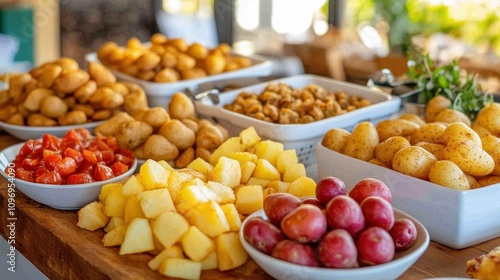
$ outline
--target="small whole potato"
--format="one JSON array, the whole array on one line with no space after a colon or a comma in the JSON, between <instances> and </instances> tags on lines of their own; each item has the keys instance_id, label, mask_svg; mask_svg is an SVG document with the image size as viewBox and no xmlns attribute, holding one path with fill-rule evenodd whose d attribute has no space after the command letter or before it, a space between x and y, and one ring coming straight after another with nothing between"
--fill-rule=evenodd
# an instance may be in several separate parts
<instances>
[{"instance_id":1,"label":"small whole potato","mask_svg":"<svg viewBox=\"0 0 500 280\"><path fill-rule=\"evenodd\" d=\"M20 113L16 113L12 115L6 120L6 123L14 125L23 126L25 125L24 118L22 114Z\"/></svg>"},{"instance_id":2,"label":"small whole potato","mask_svg":"<svg viewBox=\"0 0 500 280\"><path fill-rule=\"evenodd\" d=\"M175 92L172 96L170 101L168 105L168 111L172 119L176 119L183 120L181 119L191 118L189 119L195 118L195 110L194 105L190 98L185 94L181 92Z\"/></svg>"},{"instance_id":3,"label":"small whole potato","mask_svg":"<svg viewBox=\"0 0 500 280\"><path fill-rule=\"evenodd\" d=\"M347 141L351 135L351 133L344 129L340 128L332 128L325 134L322 140L322 145L327 148L331 150L335 151L339 153L343 153L343 151L347 142Z\"/></svg>"},{"instance_id":4,"label":"small whole potato","mask_svg":"<svg viewBox=\"0 0 500 280\"><path fill-rule=\"evenodd\" d=\"M205 61L205 68L206 72L210 75L218 74L223 72L226 64L226 60L224 56L213 54L209 55L208 55Z\"/></svg>"},{"instance_id":5,"label":"small whole potato","mask_svg":"<svg viewBox=\"0 0 500 280\"><path fill-rule=\"evenodd\" d=\"M426 106L424 120L428 123L434 122L434 120L438 113L442 110L448 108L450 108L452 104L450 100L445 97L441 95L437 95L430 100L429 101Z\"/></svg>"},{"instance_id":6,"label":"small whole potato","mask_svg":"<svg viewBox=\"0 0 500 280\"><path fill-rule=\"evenodd\" d=\"M149 125L143 122L134 120L130 121L124 122L119 125L119 129L115 136L120 147L121 146L132 150L143 144L146 140L153 132L153 128Z\"/></svg>"},{"instance_id":7,"label":"small whole potato","mask_svg":"<svg viewBox=\"0 0 500 280\"><path fill-rule=\"evenodd\" d=\"M165 68L155 74L153 79L155 82L162 83L176 82L177 81L181 79L179 72L178 72L174 69L169 68Z\"/></svg>"},{"instance_id":8,"label":"small whole potato","mask_svg":"<svg viewBox=\"0 0 500 280\"><path fill-rule=\"evenodd\" d=\"M444 141L442 135L447 127L443 124L439 123L428 123L422 126L411 135L410 140L410 144L414 145L419 142L426 142L440 144L444 144Z\"/></svg>"},{"instance_id":9,"label":"small whole potato","mask_svg":"<svg viewBox=\"0 0 500 280\"><path fill-rule=\"evenodd\" d=\"M53 62L62 67L63 71L64 72L71 71L75 71L80 69L78 62L74 59L67 57L62 57Z\"/></svg>"},{"instance_id":10,"label":"small whole potato","mask_svg":"<svg viewBox=\"0 0 500 280\"><path fill-rule=\"evenodd\" d=\"M179 151L175 145L169 142L166 138L162 136L157 134L153 134L147 138L143 146L145 158L156 160L156 161L163 160L167 161L174 160L179 156Z\"/></svg>"},{"instance_id":11,"label":"small whole potato","mask_svg":"<svg viewBox=\"0 0 500 280\"><path fill-rule=\"evenodd\" d=\"M143 110L148 108L148 103L146 93L141 89L130 89L130 93L124 97L124 107L126 111L132 114L137 111Z\"/></svg>"},{"instance_id":12,"label":"small whole potato","mask_svg":"<svg viewBox=\"0 0 500 280\"><path fill-rule=\"evenodd\" d=\"M0 121L5 121L18 111L18 107L17 106L12 104L8 104L1 107L0 108Z\"/></svg>"},{"instance_id":13,"label":"small whole potato","mask_svg":"<svg viewBox=\"0 0 500 280\"><path fill-rule=\"evenodd\" d=\"M482 146L483 150L484 150L491 155L492 154L495 152L500 151L500 138L490 134L486 134L482 136L481 137Z\"/></svg>"},{"instance_id":14,"label":"small whole potato","mask_svg":"<svg viewBox=\"0 0 500 280\"><path fill-rule=\"evenodd\" d=\"M374 154L375 148L379 142L379 137L377 131L375 127L372 123L365 121L366 122L361 122L355 127L347 141L344 150L344 154L364 161L368 161L374 158Z\"/></svg>"},{"instance_id":15,"label":"small whole potato","mask_svg":"<svg viewBox=\"0 0 500 280\"><path fill-rule=\"evenodd\" d=\"M94 113L91 118L95 121L99 121L109 119L113 114L113 112L109 109L103 109L99 110L95 110Z\"/></svg>"},{"instance_id":16,"label":"small whole potato","mask_svg":"<svg viewBox=\"0 0 500 280\"><path fill-rule=\"evenodd\" d=\"M468 179L466 175L454 162L447 160L440 160L435 162L434 162L429 170L429 181L433 183L453 189L466 190L470 189L470 184Z\"/></svg>"},{"instance_id":17,"label":"small whole potato","mask_svg":"<svg viewBox=\"0 0 500 280\"><path fill-rule=\"evenodd\" d=\"M68 107L64 101L60 98L56 96L52 95L44 97L40 105L40 112L46 116L50 118L57 118L62 115L66 113L68 111Z\"/></svg>"},{"instance_id":18,"label":"small whole potato","mask_svg":"<svg viewBox=\"0 0 500 280\"><path fill-rule=\"evenodd\" d=\"M181 119L181 121L184 125L190 129L196 134L198 133L198 128L199 128L198 124L195 120L189 119Z\"/></svg>"},{"instance_id":19,"label":"small whole potato","mask_svg":"<svg viewBox=\"0 0 500 280\"><path fill-rule=\"evenodd\" d=\"M85 83L75 90L74 95L74 96L80 103L84 103L88 102L89 99L92 94L94 94L97 88L97 84L94 80L90 80Z\"/></svg>"},{"instance_id":20,"label":"small whole potato","mask_svg":"<svg viewBox=\"0 0 500 280\"><path fill-rule=\"evenodd\" d=\"M164 137L169 140L169 142L173 144L180 150L184 150L193 146L196 140L196 136L194 132L183 124L181 121L174 119L166 122L160 127L158 133Z\"/></svg>"},{"instance_id":21,"label":"small whole potato","mask_svg":"<svg viewBox=\"0 0 500 280\"><path fill-rule=\"evenodd\" d=\"M56 120L49 118L42 114L38 113L33 113L27 117L27 125L30 126L55 126L58 124Z\"/></svg>"},{"instance_id":22,"label":"small whole potato","mask_svg":"<svg viewBox=\"0 0 500 280\"><path fill-rule=\"evenodd\" d=\"M72 108L72 110L79 110L83 112L84 112L87 117L91 117L94 115L95 111L93 107L89 104L75 104Z\"/></svg>"},{"instance_id":23,"label":"small whole potato","mask_svg":"<svg viewBox=\"0 0 500 280\"><path fill-rule=\"evenodd\" d=\"M128 95L130 91L129 90L127 86L123 83L119 82L115 82L111 83L107 83L106 86L110 88L114 91L119 93L123 96L124 96Z\"/></svg>"},{"instance_id":24,"label":"small whole potato","mask_svg":"<svg viewBox=\"0 0 500 280\"><path fill-rule=\"evenodd\" d=\"M493 158L495 165L493 171L489 174L492 175L496 175L500 176L500 150L496 150L498 151L491 153L491 157Z\"/></svg>"},{"instance_id":25,"label":"small whole potato","mask_svg":"<svg viewBox=\"0 0 500 280\"><path fill-rule=\"evenodd\" d=\"M37 80L37 85L41 87L42 88L51 88L54 82L59 76L63 71L63 67L54 63L49 63L44 65L41 69L43 69L36 78Z\"/></svg>"},{"instance_id":26,"label":"small whole potato","mask_svg":"<svg viewBox=\"0 0 500 280\"><path fill-rule=\"evenodd\" d=\"M444 151L445 145L441 144L432 143L428 142L419 142L415 144L415 145L423 148L435 156L437 160L443 160L444 158Z\"/></svg>"},{"instance_id":27,"label":"small whole potato","mask_svg":"<svg viewBox=\"0 0 500 280\"><path fill-rule=\"evenodd\" d=\"M72 110L58 117L58 121L59 125L70 125L83 124L87 122L87 116L84 111L76 110Z\"/></svg>"},{"instance_id":28,"label":"small whole potato","mask_svg":"<svg viewBox=\"0 0 500 280\"><path fill-rule=\"evenodd\" d=\"M434 122L452 123L457 122L461 122L465 124L469 127L471 126L471 122L469 118L463 113L457 110L449 108L446 108L442 110L435 116Z\"/></svg>"},{"instance_id":29,"label":"small whole potato","mask_svg":"<svg viewBox=\"0 0 500 280\"><path fill-rule=\"evenodd\" d=\"M116 82L116 78L115 76L108 68L101 64L96 62L89 62L88 66L88 70L87 70L92 80L93 79L97 84L97 86L102 86L110 83L114 83Z\"/></svg>"},{"instance_id":30,"label":"small whole potato","mask_svg":"<svg viewBox=\"0 0 500 280\"><path fill-rule=\"evenodd\" d=\"M37 88L28 93L27 97L26 98L23 103L24 107L28 110L32 112L36 112L40 110L41 105L42 101L44 98L53 94L53 92L51 89L43 88Z\"/></svg>"},{"instance_id":31,"label":"small whole potato","mask_svg":"<svg viewBox=\"0 0 500 280\"><path fill-rule=\"evenodd\" d=\"M181 72L186 70L191 69L196 65L196 60L192 57L188 55L183 53L179 53L178 55L177 53L177 62L176 69Z\"/></svg>"},{"instance_id":32,"label":"small whole potato","mask_svg":"<svg viewBox=\"0 0 500 280\"><path fill-rule=\"evenodd\" d=\"M410 142L406 138L402 136L393 136L379 143L375 148L375 158L382 162L386 167L392 168L392 163L394 155L400 150L407 147L411 146Z\"/></svg>"},{"instance_id":33,"label":"small whole potato","mask_svg":"<svg viewBox=\"0 0 500 280\"><path fill-rule=\"evenodd\" d=\"M421 147L417 146L410 146L400 150L394 154L392 165L393 169L403 174L425 180L428 180L429 176L429 171L431 167L437 160L435 156Z\"/></svg>"},{"instance_id":34,"label":"small whole potato","mask_svg":"<svg viewBox=\"0 0 500 280\"><path fill-rule=\"evenodd\" d=\"M73 92L88 81L89 81L90 77L87 71L80 69L75 70L69 70L60 74L55 80L53 84L53 88L54 90L64 94L72 93Z\"/></svg>"},{"instance_id":35,"label":"small whole potato","mask_svg":"<svg viewBox=\"0 0 500 280\"><path fill-rule=\"evenodd\" d=\"M383 141L393 136L401 136L405 137L411 135L421 127L413 122L407 120L401 119L387 119L383 120L376 124L376 129L379 136L380 141Z\"/></svg>"},{"instance_id":36,"label":"small whole potato","mask_svg":"<svg viewBox=\"0 0 500 280\"><path fill-rule=\"evenodd\" d=\"M223 142L224 141L224 137L222 133L218 128L213 125L206 125L200 127L197 135L196 136L196 146L199 147L206 148L204 149L210 150L218 148Z\"/></svg>"},{"instance_id":37,"label":"small whole potato","mask_svg":"<svg viewBox=\"0 0 500 280\"><path fill-rule=\"evenodd\" d=\"M134 121L134 118L129 115L129 114L125 112L121 112L117 114L116 114L106 121L98 125L95 129L95 134L98 135L109 136L113 136L119 131L121 123L129 122L130 121Z\"/></svg>"},{"instance_id":38,"label":"small whole potato","mask_svg":"<svg viewBox=\"0 0 500 280\"><path fill-rule=\"evenodd\" d=\"M202 59L203 59L207 56L209 52L207 48L206 48L202 45L198 43L194 43L190 45L187 50L186 53L192 57L199 60Z\"/></svg>"},{"instance_id":39,"label":"small whole potato","mask_svg":"<svg viewBox=\"0 0 500 280\"><path fill-rule=\"evenodd\" d=\"M482 148L482 142L480 136L471 128L462 122L455 122L448 125L443 132L442 137L445 145L453 145L461 142L465 140L469 140L477 146Z\"/></svg>"},{"instance_id":40,"label":"small whole potato","mask_svg":"<svg viewBox=\"0 0 500 280\"><path fill-rule=\"evenodd\" d=\"M475 123L484 127L496 136L500 138L500 103L493 102L486 106L482 108L476 117Z\"/></svg>"},{"instance_id":41,"label":"small whole potato","mask_svg":"<svg viewBox=\"0 0 500 280\"><path fill-rule=\"evenodd\" d=\"M476 178L478 183L483 187L495 184L500 183L500 176L494 175L486 175L488 176L484 176Z\"/></svg>"},{"instance_id":42,"label":"small whole potato","mask_svg":"<svg viewBox=\"0 0 500 280\"><path fill-rule=\"evenodd\" d=\"M197 146L195 151L196 153L196 157L200 157L201 158L207 162L210 162L210 160L212 153L211 151L205 148Z\"/></svg>"},{"instance_id":43,"label":"small whole potato","mask_svg":"<svg viewBox=\"0 0 500 280\"><path fill-rule=\"evenodd\" d=\"M476 146L476 144L469 140L465 140L459 143L458 142L452 145L447 145L444 150L444 159L453 161L456 164L467 174L474 176L484 176L490 174L493 170L495 166L494 159L485 151L480 147Z\"/></svg>"},{"instance_id":44,"label":"small whole potato","mask_svg":"<svg viewBox=\"0 0 500 280\"><path fill-rule=\"evenodd\" d=\"M207 76L207 74L204 69L198 67L194 67L194 68L186 70L181 72L182 79L186 80L189 79L193 79L205 77Z\"/></svg>"},{"instance_id":45,"label":"small whole potato","mask_svg":"<svg viewBox=\"0 0 500 280\"><path fill-rule=\"evenodd\" d=\"M477 123L473 123L471 127L480 137L482 137L487 134L493 135L493 133L486 128L481 125L480 125L476 122Z\"/></svg>"},{"instance_id":46,"label":"small whole potato","mask_svg":"<svg viewBox=\"0 0 500 280\"><path fill-rule=\"evenodd\" d=\"M141 70L145 70L146 71L151 70L158 66L161 60L161 57L157 54L153 52L148 51L143 54L137 59L136 63L137 67Z\"/></svg>"},{"instance_id":47,"label":"small whole potato","mask_svg":"<svg viewBox=\"0 0 500 280\"><path fill-rule=\"evenodd\" d=\"M190 147L182 152L175 160L175 167L178 168L184 168L188 166L195 158L195 149L192 147Z\"/></svg>"},{"instance_id":48,"label":"small whole potato","mask_svg":"<svg viewBox=\"0 0 500 280\"><path fill-rule=\"evenodd\" d=\"M10 101L14 104L20 104L25 98L27 94L28 93L24 91L25 86L31 82L32 78L30 74L26 73L21 73L23 74L17 74L10 77L9 82L9 86L8 90L9 96Z\"/></svg>"},{"instance_id":49,"label":"small whole potato","mask_svg":"<svg viewBox=\"0 0 500 280\"><path fill-rule=\"evenodd\" d=\"M119 107L124 104L124 97L120 94L107 87L98 87L94 94L91 95L89 99L90 104L94 106L97 109L114 109Z\"/></svg>"},{"instance_id":50,"label":"small whole potato","mask_svg":"<svg viewBox=\"0 0 500 280\"><path fill-rule=\"evenodd\" d=\"M407 113L397 117L400 119L402 119L410 121L415 123L421 127L422 126L427 123L423 119L423 118L415 114L411 114Z\"/></svg>"},{"instance_id":51,"label":"small whole potato","mask_svg":"<svg viewBox=\"0 0 500 280\"><path fill-rule=\"evenodd\" d=\"M161 107L153 107L155 108L150 108L142 113L140 119L137 119L147 123L153 127L154 129L157 128L161 127L163 124L167 123L170 119L170 117L165 108Z\"/></svg>"}]
</instances>

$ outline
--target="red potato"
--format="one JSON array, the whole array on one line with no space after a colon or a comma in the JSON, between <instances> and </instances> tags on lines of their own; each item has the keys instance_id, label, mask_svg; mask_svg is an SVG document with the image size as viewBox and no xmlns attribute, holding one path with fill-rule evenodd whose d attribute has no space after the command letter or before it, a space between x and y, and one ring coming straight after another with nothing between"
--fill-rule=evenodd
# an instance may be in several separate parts
<instances>
[{"instance_id":1,"label":"red potato","mask_svg":"<svg viewBox=\"0 0 500 280\"><path fill-rule=\"evenodd\" d=\"M362 231L358 237L356 241L356 245L358 252L358 259L360 263L368 266L380 264L385 263L391 261L394 257L395 251L395 247L394 242L390 234L385 230L379 227L369 227Z\"/></svg>"},{"instance_id":2,"label":"red potato","mask_svg":"<svg viewBox=\"0 0 500 280\"><path fill-rule=\"evenodd\" d=\"M349 196L355 200L359 205L367 196L379 196L385 199L390 203L392 203L392 196L390 188L386 184L380 180L372 178L365 178L358 182L349 193Z\"/></svg>"},{"instance_id":3,"label":"red potato","mask_svg":"<svg viewBox=\"0 0 500 280\"><path fill-rule=\"evenodd\" d=\"M363 201L360 205L362 211L365 218L366 227L378 226L388 231L393 227L395 219L393 210L392 205L388 202L384 198L376 196L369 196L363 200Z\"/></svg>"},{"instance_id":4,"label":"red potato","mask_svg":"<svg viewBox=\"0 0 500 280\"><path fill-rule=\"evenodd\" d=\"M324 205L323 205L315 198L309 197L311 198L307 198L302 201L302 204L311 204L316 206L323 210L324 209Z\"/></svg>"},{"instance_id":5,"label":"red potato","mask_svg":"<svg viewBox=\"0 0 500 280\"><path fill-rule=\"evenodd\" d=\"M353 237L359 232L365 227L365 219L362 212L361 208L357 202L349 196L345 195L338 195L330 200L330 202L326 205L325 210L326 219L329 226L335 229L344 229L348 231Z\"/></svg>"},{"instance_id":6,"label":"red potato","mask_svg":"<svg viewBox=\"0 0 500 280\"><path fill-rule=\"evenodd\" d=\"M272 252L272 256L279 259L293 263L308 266L318 267L320 266L319 262L315 259L314 254L314 248L310 245L287 239L279 242L275 247Z\"/></svg>"},{"instance_id":7,"label":"red potato","mask_svg":"<svg viewBox=\"0 0 500 280\"><path fill-rule=\"evenodd\" d=\"M283 217L302 204L302 201L297 197L289 193L274 193L269 195L264 199L263 204L263 209L269 220L273 225L279 226Z\"/></svg>"},{"instance_id":8,"label":"red potato","mask_svg":"<svg viewBox=\"0 0 500 280\"><path fill-rule=\"evenodd\" d=\"M287 237L302 243L315 242L319 240L326 232L327 228L327 222L322 210L318 207L310 204L302 204L284 217L281 222L281 230Z\"/></svg>"},{"instance_id":9,"label":"red potato","mask_svg":"<svg viewBox=\"0 0 500 280\"><path fill-rule=\"evenodd\" d=\"M284 240L285 238L280 229L275 226L269 222L265 220L260 217L251 217L247 222L243 230L244 238L248 242L254 247L260 251L266 254L270 255L278 242Z\"/></svg>"},{"instance_id":10,"label":"red potato","mask_svg":"<svg viewBox=\"0 0 500 280\"><path fill-rule=\"evenodd\" d=\"M393 227L390 229L389 233L393 239L395 246L395 251L401 251L411 247L415 241L417 237L417 231L414 223L410 219L404 218L400 218L395 220Z\"/></svg>"},{"instance_id":11,"label":"red potato","mask_svg":"<svg viewBox=\"0 0 500 280\"><path fill-rule=\"evenodd\" d=\"M321 204L325 206L332 198L338 195L347 195L345 183L340 179L336 177L329 176L323 178L317 183L315 193L316 191L316 197Z\"/></svg>"},{"instance_id":12,"label":"red potato","mask_svg":"<svg viewBox=\"0 0 500 280\"><path fill-rule=\"evenodd\" d=\"M325 267L332 268L351 268L358 267L357 256L357 249L352 237L346 230L340 229L334 229L326 234L322 239L318 245L317 248L318 257L320 261Z\"/></svg>"}]
</instances>

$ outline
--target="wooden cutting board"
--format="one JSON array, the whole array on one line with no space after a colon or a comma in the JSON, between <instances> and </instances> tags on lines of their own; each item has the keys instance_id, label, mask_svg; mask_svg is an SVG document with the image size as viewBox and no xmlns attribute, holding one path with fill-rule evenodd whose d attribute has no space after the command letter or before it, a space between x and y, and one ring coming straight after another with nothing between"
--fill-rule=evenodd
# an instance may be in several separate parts
<instances>
[{"instance_id":1,"label":"wooden cutting board","mask_svg":"<svg viewBox=\"0 0 500 280\"><path fill-rule=\"evenodd\" d=\"M3 222L1 235L8 240L9 235L13 234L17 251L21 253L27 258L50 279L170 279L146 267L152 256L148 254L139 254L120 256L118 247L110 248L104 247L101 241L104 235L104 230L88 231L77 227L77 211L62 211L43 206L33 201L18 191L15 197L15 214L16 220L8 220L7 182L4 178L0 178L0 215ZM230 271L222 272L215 270L202 271L201 279L272 279L250 259L245 265ZM15 230L11 232L6 225L11 222L15 222Z\"/></svg>"}]
</instances>

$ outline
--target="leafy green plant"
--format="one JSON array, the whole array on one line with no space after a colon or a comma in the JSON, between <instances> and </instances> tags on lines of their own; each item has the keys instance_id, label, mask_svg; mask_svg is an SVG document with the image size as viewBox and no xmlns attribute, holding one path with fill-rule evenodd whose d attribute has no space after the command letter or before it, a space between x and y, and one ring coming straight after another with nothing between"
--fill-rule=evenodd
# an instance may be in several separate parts
<instances>
[{"instance_id":1,"label":"leafy green plant","mask_svg":"<svg viewBox=\"0 0 500 280\"><path fill-rule=\"evenodd\" d=\"M478 112L485 106L493 101L493 97L489 94L482 92L480 84L478 83L475 75L467 73L460 68L455 60L446 65L439 65L427 55L416 52L410 55L409 69L407 75L411 79L417 82L417 87L422 90L419 95L419 103L426 104L435 96L441 95L449 99L452 103L452 108L464 113L472 120L474 120Z\"/></svg>"}]
</instances>

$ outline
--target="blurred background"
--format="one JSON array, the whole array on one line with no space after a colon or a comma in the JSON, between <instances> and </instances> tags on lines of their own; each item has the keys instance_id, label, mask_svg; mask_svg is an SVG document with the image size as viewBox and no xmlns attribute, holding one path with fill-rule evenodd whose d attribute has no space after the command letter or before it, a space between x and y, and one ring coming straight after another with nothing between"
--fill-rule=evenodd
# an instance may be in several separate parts
<instances>
[{"instance_id":1,"label":"blurred background","mask_svg":"<svg viewBox=\"0 0 500 280\"><path fill-rule=\"evenodd\" d=\"M456 59L464 69L478 72L487 88L498 92L500 68L500 1L496 0L257 0L152 0L148 1L114 0L75 1L65 0L0 0L0 72L22 70L62 56L73 57L83 65L85 54L94 51L105 42L112 41L122 45L132 36L146 42L152 34L160 32L170 37L181 37L190 42L199 42L207 46L214 46L222 41L228 43L239 53L264 55L275 61L278 75L302 72L311 73L362 84L379 69L388 67L397 75L403 75L407 69L407 50L417 48L430 54L432 58L445 62Z\"/></svg>"}]
</instances>

